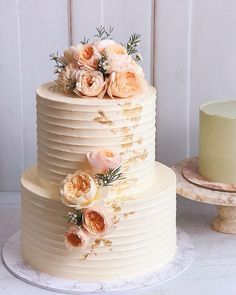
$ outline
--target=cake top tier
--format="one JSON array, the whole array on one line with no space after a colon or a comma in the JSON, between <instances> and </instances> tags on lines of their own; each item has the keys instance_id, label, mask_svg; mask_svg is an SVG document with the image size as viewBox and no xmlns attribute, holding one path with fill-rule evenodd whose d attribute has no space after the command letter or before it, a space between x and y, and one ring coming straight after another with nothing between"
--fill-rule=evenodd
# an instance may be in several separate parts
<instances>
[{"instance_id":1,"label":"cake top tier","mask_svg":"<svg viewBox=\"0 0 236 295\"><path fill-rule=\"evenodd\" d=\"M129 98L141 95L145 93L147 88L147 83L144 77L143 69L137 62L141 60L141 56L137 51L137 47L140 41L140 34L132 34L127 43L123 44L118 43L112 40L111 35L113 29L110 28L107 32L104 26L97 28L96 38L90 42L87 38L78 45L72 46L65 50L63 55L51 54L51 58L55 63L56 85L61 91L81 97L85 97L114 98Z\"/></svg>"},{"instance_id":2,"label":"cake top tier","mask_svg":"<svg viewBox=\"0 0 236 295\"><path fill-rule=\"evenodd\" d=\"M230 119L236 119L236 100L227 100L225 101L214 101L201 105L200 110L201 111L208 115L213 116L225 118Z\"/></svg>"},{"instance_id":3,"label":"cake top tier","mask_svg":"<svg viewBox=\"0 0 236 295\"><path fill-rule=\"evenodd\" d=\"M123 106L121 105L127 106L131 104L136 104L140 102L145 105L145 100L148 105L156 94L156 89L152 86L147 84L146 91L145 93L141 94L131 97L125 99L121 98L112 99L107 95L102 98L96 97L91 98L87 97L79 97L73 93L65 93L62 91L58 91L56 82L49 82L44 84L37 88L36 94L45 99L49 101L60 103L60 102L65 104L78 106L80 111L84 107L89 106L93 106L97 109L99 105L99 107L106 106L110 108L110 110L116 106Z\"/></svg>"}]
</instances>

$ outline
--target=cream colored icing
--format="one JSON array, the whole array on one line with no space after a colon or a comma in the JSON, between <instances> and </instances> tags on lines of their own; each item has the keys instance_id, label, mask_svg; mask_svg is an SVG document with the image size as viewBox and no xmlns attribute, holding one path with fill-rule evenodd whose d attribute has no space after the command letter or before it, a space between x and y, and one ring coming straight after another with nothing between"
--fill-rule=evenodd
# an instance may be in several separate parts
<instances>
[{"instance_id":1,"label":"cream colored icing","mask_svg":"<svg viewBox=\"0 0 236 295\"><path fill-rule=\"evenodd\" d=\"M200 126L199 149L199 170L201 175L210 181L236 184L236 106L236 100L233 101L218 101L205 104L200 107Z\"/></svg>"},{"instance_id":2,"label":"cream colored icing","mask_svg":"<svg viewBox=\"0 0 236 295\"><path fill-rule=\"evenodd\" d=\"M46 83L37 89L37 127L38 159L38 172L40 183L45 187L52 189L53 186L57 187L60 181L64 179L67 174L73 172L78 169L88 169L88 164L86 158L86 153L101 148L111 148L122 154L123 161L124 175L125 179L121 181L113 188L114 194L132 194L139 191L144 191L150 187L154 182L155 158L155 105L156 93L154 88L149 85L147 94L128 99L101 99L95 98L89 99L70 96L54 90L55 83Z\"/></svg>"},{"instance_id":3,"label":"cream colored icing","mask_svg":"<svg viewBox=\"0 0 236 295\"><path fill-rule=\"evenodd\" d=\"M118 198L114 201L119 210L118 216L119 221L113 233L103 238L108 242L108 246L101 244L93 249L96 254L91 254L83 260L89 251L75 252L67 250L64 243L64 233L68 226L63 218L70 209L57 200L56 192L41 186L38 180L36 166L26 170L22 176L22 251L25 260L35 269L62 278L90 281L97 280L108 280L118 278L127 278L160 269L164 265L175 255L176 249L176 196L175 173L169 168L157 162L155 166L155 184L143 193L138 193L124 200Z\"/></svg>"}]
</instances>

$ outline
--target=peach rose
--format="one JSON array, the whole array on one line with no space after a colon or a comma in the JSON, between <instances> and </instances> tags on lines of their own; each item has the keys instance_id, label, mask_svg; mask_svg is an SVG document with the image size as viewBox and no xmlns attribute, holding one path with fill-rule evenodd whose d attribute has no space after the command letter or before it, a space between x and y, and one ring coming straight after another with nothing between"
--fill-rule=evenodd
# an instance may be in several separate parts
<instances>
[{"instance_id":1,"label":"peach rose","mask_svg":"<svg viewBox=\"0 0 236 295\"><path fill-rule=\"evenodd\" d=\"M100 55L97 49L93 44L88 43L86 44L81 46L78 51L75 52L75 60L76 60L79 67L86 68L92 70L97 69L97 60L100 56Z\"/></svg>"},{"instance_id":2,"label":"peach rose","mask_svg":"<svg viewBox=\"0 0 236 295\"><path fill-rule=\"evenodd\" d=\"M112 228L113 225L111 216L103 206L96 206L98 207L93 207L87 208L83 210L83 227L90 233L96 235L104 235L108 233Z\"/></svg>"},{"instance_id":3,"label":"peach rose","mask_svg":"<svg viewBox=\"0 0 236 295\"><path fill-rule=\"evenodd\" d=\"M74 64L76 60L75 57L76 54L81 50L82 46L81 44L77 44L79 45L71 46L67 49L64 52L64 59L68 65L69 64L71 63Z\"/></svg>"},{"instance_id":4,"label":"peach rose","mask_svg":"<svg viewBox=\"0 0 236 295\"><path fill-rule=\"evenodd\" d=\"M79 227L73 226L71 226L65 234L65 244L67 248L68 249L70 250L83 249L87 247L89 243L90 239L89 233L84 229Z\"/></svg>"},{"instance_id":5,"label":"peach rose","mask_svg":"<svg viewBox=\"0 0 236 295\"><path fill-rule=\"evenodd\" d=\"M147 85L147 83L143 76L132 70L122 70L124 71L114 72L110 75L110 79L109 79L107 92L110 97L114 97L123 98L131 97L137 95L143 94L145 92Z\"/></svg>"},{"instance_id":6,"label":"peach rose","mask_svg":"<svg viewBox=\"0 0 236 295\"><path fill-rule=\"evenodd\" d=\"M101 150L96 151L87 153L87 158L92 170L96 173L100 173L102 174L106 172L109 168L114 169L118 168L120 166L122 159L119 153L116 152L112 150L101 149Z\"/></svg>"},{"instance_id":7,"label":"peach rose","mask_svg":"<svg viewBox=\"0 0 236 295\"><path fill-rule=\"evenodd\" d=\"M111 45L116 44L113 40L107 39L103 40L101 40L94 42L94 46L97 48L98 52L103 53L105 49L108 45Z\"/></svg>"},{"instance_id":8,"label":"peach rose","mask_svg":"<svg viewBox=\"0 0 236 295\"><path fill-rule=\"evenodd\" d=\"M115 43L114 44L110 44L106 46L105 51L107 58L109 66L107 70L107 74L108 72L109 74L115 71L120 71L120 70L128 68L132 60L132 58L131 56L127 54L127 51L125 47L119 44Z\"/></svg>"},{"instance_id":9,"label":"peach rose","mask_svg":"<svg viewBox=\"0 0 236 295\"><path fill-rule=\"evenodd\" d=\"M136 61L132 59L130 64L128 65L127 70L131 70L136 72L137 74L143 76L144 78L144 74L143 69Z\"/></svg>"},{"instance_id":10,"label":"peach rose","mask_svg":"<svg viewBox=\"0 0 236 295\"><path fill-rule=\"evenodd\" d=\"M82 208L87 207L93 204L97 199L97 187L95 182L91 175L82 171L77 170L74 174L69 174L61 183L60 187L61 201L66 205L70 207L73 207L78 210Z\"/></svg>"},{"instance_id":11,"label":"peach rose","mask_svg":"<svg viewBox=\"0 0 236 295\"><path fill-rule=\"evenodd\" d=\"M80 96L99 97L103 97L105 93L107 88L107 84L103 77L102 73L98 71L83 70L82 69L77 77L76 89L75 87L74 91L75 93Z\"/></svg>"}]
</instances>

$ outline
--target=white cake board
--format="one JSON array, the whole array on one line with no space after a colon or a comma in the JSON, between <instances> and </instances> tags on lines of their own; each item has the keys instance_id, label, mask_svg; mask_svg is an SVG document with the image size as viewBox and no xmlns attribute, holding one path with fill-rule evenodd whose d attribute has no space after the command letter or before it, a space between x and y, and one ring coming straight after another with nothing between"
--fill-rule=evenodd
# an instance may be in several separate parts
<instances>
[{"instance_id":1,"label":"white cake board","mask_svg":"<svg viewBox=\"0 0 236 295\"><path fill-rule=\"evenodd\" d=\"M93 293L108 294L112 292L120 292L137 289L157 286L178 276L190 266L194 259L195 253L193 245L189 235L180 229L177 229L177 251L175 256L168 264L158 271L153 271L144 275L128 279L124 279L109 281L86 282L82 281L68 280L54 277L38 271L33 270L29 265L25 263L21 255L20 240L20 232L18 232L8 239L4 246L2 254L4 264L9 271L18 278L32 285L45 289L59 293L76 294L86 294Z\"/></svg>"}]
</instances>

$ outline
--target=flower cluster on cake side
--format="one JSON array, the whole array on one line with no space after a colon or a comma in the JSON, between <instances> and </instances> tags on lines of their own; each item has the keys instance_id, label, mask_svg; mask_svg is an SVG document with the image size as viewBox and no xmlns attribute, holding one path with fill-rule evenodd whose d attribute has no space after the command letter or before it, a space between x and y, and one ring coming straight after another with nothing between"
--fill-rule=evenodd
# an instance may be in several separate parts
<instances>
[{"instance_id":1,"label":"flower cluster on cake side","mask_svg":"<svg viewBox=\"0 0 236 295\"><path fill-rule=\"evenodd\" d=\"M68 174L64 180L60 183L60 194L62 203L74 210L69 211L66 217L66 220L70 225L65 234L65 243L67 248L71 250L83 250L97 241L98 237L102 237L112 231L115 223L114 208L107 205L106 201L109 197L109 187L118 180L124 179L121 171L122 167L122 160L121 155L112 150L102 149L96 151L87 153L87 158L90 168L88 171L77 170L72 174Z\"/></svg>"},{"instance_id":2,"label":"flower cluster on cake side","mask_svg":"<svg viewBox=\"0 0 236 295\"><path fill-rule=\"evenodd\" d=\"M95 38L92 42L85 38L79 45L72 46L65 50L63 57L56 54L51 54L51 60L55 61L55 73L58 75L55 81L58 88L67 93L72 93L80 97L94 97L103 98L104 96L112 98L128 98L143 94L147 88L147 83L144 77L143 69L137 62L141 60L141 56L137 50L140 40L140 34L132 34L126 44L120 44L112 40L111 34L114 28L107 30L102 25L97 31Z\"/></svg>"}]
</instances>

